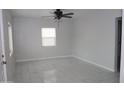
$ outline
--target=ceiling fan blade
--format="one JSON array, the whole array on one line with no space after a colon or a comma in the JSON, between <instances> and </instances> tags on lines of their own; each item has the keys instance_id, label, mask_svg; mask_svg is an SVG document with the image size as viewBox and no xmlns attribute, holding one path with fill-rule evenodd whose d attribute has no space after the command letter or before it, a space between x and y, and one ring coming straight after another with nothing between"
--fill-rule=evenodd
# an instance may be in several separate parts
<instances>
[{"instance_id":1,"label":"ceiling fan blade","mask_svg":"<svg viewBox=\"0 0 124 93\"><path fill-rule=\"evenodd\" d=\"M65 15L74 15L74 13L65 13L67 14L62 14Z\"/></svg>"},{"instance_id":2,"label":"ceiling fan blade","mask_svg":"<svg viewBox=\"0 0 124 93\"><path fill-rule=\"evenodd\" d=\"M73 18L70 16L64 16L66 15L62 16L62 17L67 18Z\"/></svg>"},{"instance_id":3,"label":"ceiling fan blade","mask_svg":"<svg viewBox=\"0 0 124 93\"><path fill-rule=\"evenodd\" d=\"M56 17L54 16L42 16L40 17L47 18Z\"/></svg>"}]
</instances>

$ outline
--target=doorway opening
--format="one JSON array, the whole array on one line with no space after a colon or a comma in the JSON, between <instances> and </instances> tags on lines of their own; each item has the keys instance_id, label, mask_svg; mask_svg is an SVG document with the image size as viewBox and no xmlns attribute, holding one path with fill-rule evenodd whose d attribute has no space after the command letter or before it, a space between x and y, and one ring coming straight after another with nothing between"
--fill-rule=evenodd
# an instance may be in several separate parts
<instances>
[{"instance_id":1,"label":"doorway opening","mask_svg":"<svg viewBox=\"0 0 124 93\"><path fill-rule=\"evenodd\" d=\"M116 43L115 48L115 72L121 73L120 72L121 58L121 44L122 30L122 17L117 17L116 20L116 41L115 45Z\"/></svg>"}]
</instances>

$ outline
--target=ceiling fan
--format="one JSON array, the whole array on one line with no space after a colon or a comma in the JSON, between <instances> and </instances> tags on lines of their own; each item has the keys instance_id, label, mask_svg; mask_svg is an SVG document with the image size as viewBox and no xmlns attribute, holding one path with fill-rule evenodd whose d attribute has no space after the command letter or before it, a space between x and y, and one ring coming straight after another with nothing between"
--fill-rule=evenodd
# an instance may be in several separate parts
<instances>
[{"instance_id":1,"label":"ceiling fan","mask_svg":"<svg viewBox=\"0 0 124 93\"><path fill-rule=\"evenodd\" d=\"M50 17L51 18L52 17L55 21L60 22L61 19L64 18L72 18L72 16L70 16L75 14L71 12L69 13L63 13L62 9L56 9L52 12L49 12L53 15L49 16L41 16L44 17Z\"/></svg>"},{"instance_id":2,"label":"ceiling fan","mask_svg":"<svg viewBox=\"0 0 124 93\"><path fill-rule=\"evenodd\" d=\"M61 9L57 9L53 12L55 21L56 19L59 20L63 18L71 18L73 17L69 15L74 15L74 13L70 12L72 13L65 13L65 15Z\"/></svg>"},{"instance_id":3,"label":"ceiling fan","mask_svg":"<svg viewBox=\"0 0 124 93\"><path fill-rule=\"evenodd\" d=\"M71 12L69 13L63 13L62 9L56 9L56 10L51 13L50 11L50 13L54 15L52 16L43 16L46 17L52 17L53 19L53 21L54 19L56 23L57 21L58 26L58 30L59 28L59 23L63 21L60 19L65 18L72 18L72 16L70 16L75 14Z\"/></svg>"}]
</instances>

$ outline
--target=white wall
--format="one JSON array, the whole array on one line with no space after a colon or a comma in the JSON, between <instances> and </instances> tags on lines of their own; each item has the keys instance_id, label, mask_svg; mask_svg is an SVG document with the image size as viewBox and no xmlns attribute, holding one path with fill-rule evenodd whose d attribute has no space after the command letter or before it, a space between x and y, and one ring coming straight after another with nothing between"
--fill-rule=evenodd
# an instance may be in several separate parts
<instances>
[{"instance_id":1,"label":"white wall","mask_svg":"<svg viewBox=\"0 0 124 93\"><path fill-rule=\"evenodd\" d=\"M115 18L121 16L121 10L98 10L91 12L82 15L81 17L75 18L74 22L75 30L74 37L74 41L73 54L77 56L87 60L95 63L96 64L103 66L111 70L114 70L114 58L115 52L114 54L115 48Z\"/></svg>"},{"instance_id":2,"label":"white wall","mask_svg":"<svg viewBox=\"0 0 124 93\"><path fill-rule=\"evenodd\" d=\"M76 17L72 19L64 20L60 25L60 30L57 30L57 46L55 47L41 47L41 38L40 33L41 27L56 27L56 25L49 19L36 18L22 17L15 17L13 18L14 28L14 44L16 55L16 60L31 59L44 58L48 57L61 56L69 55L73 54L74 55L90 61L96 64L100 65L113 71L115 62L114 63L115 49L115 18L121 16L121 10L91 10L88 12L82 12L81 16ZM78 13L81 13L81 9L80 12Z\"/></svg>"},{"instance_id":3,"label":"white wall","mask_svg":"<svg viewBox=\"0 0 124 93\"><path fill-rule=\"evenodd\" d=\"M122 49L121 54L121 67L120 78L120 82L123 83L124 83L124 11L123 9L122 22L122 42L121 49L122 47L121 51Z\"/></svg>"},{"instance_id":4,"label":"white wall","mask_svg":"<svg viewBox=\"0 0 124 93\"><path fill-rule=\"evenodd\" d=\"M2 11L3 15L3 25L4 35L4 39L5 43L4 41L5 47L5 53L7 64L7 77L8 81L14 81L15 67L15 60L14 53L10 58L9 53L9 43L8 30L8 22L12 23L11 16L9 10L4 10Z\"/></svg>"},{"instance_id":5,"label":"white wall","mask_svg":"<svg viewBox=\"0 0 124 93\"><path fill-rule=\"evenodd\" d=\"M57 45L54 47L41 47L41 28L44 27L55 27L57 26L55 22L49 19L43 18L39 18L21 17L15 17L13 18L14 28L14 44L16 55L16 60L33 59L42 58L58 56L62 56L71 55L71 37L72 36L71 33L73 29L72 28L72 19L64 20L62 21L64 22L60 23L60 28L61 29L57 30Z\"/></svg>"}]
</instances>

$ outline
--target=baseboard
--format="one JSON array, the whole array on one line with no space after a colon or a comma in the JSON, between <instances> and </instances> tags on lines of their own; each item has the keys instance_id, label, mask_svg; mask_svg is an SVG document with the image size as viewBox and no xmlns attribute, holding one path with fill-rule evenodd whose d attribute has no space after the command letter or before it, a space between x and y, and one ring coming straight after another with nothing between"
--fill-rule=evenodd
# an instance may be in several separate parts
<instances>
[{"instance_id":1,"label":"baseboard","mask_svg":"<svg viewBox=\"0 0 124 93\"><path fill-rule=\"evenodd\" d=\"M9 81L3 82L5 81L0 81L0 83L14 83L14 81Z\"/></svg>"},{"instance_id":2,"label":"baseboard","mask_svg":"<svg viewBox=\"0 0 124 93\"><path fill-rule=\"evenodd\" d=\"M7 81L7 83L14 83L14 81Z\"/></svg>"},{"instance_id":3,"label":"baseboard","mask_svg":"<svg viewBox=\"0 0 124 93\"><path fill-rule=\"evenodd\" d=\"M96 66L103 68L110 71L115 72L113 69L106 67L102 65L98 64L94 62L80 57L75 55L68 55L64 56L60 56L50 57L42 58L38 58L28 59L16 60L16 62L23 62L36 61L46 60L50 59L61 58L73 57L83 61L84 62L89 63Z\"/></svg>"},{"instance_id":4,"label":"baseboard","mask_svg":"<svg viewBox=\"0 0 124 93\"><path fill-rule=\"evenodd\" d=\"M76 58L83 61L84 62L89 63L96 66L103 68L110 71L115 72L113 69L106 67L102 65L96 63L92 61L82 58L78 56L72 55L72 57Z\"/></svg>"},{"instance_id":5,"label":"baseboard","mask_svg":"<svg viewBox=\"0 0 124 93\"><path fill-rule=\"evenodd\" d=\"M72 55L68 55L64 56L57 56L51 57L39 58L27 59L16 60L16 62L23 62L36 61L46 60L51 59L59 58L72 57Z\"/></svg>"}]
</instances>

